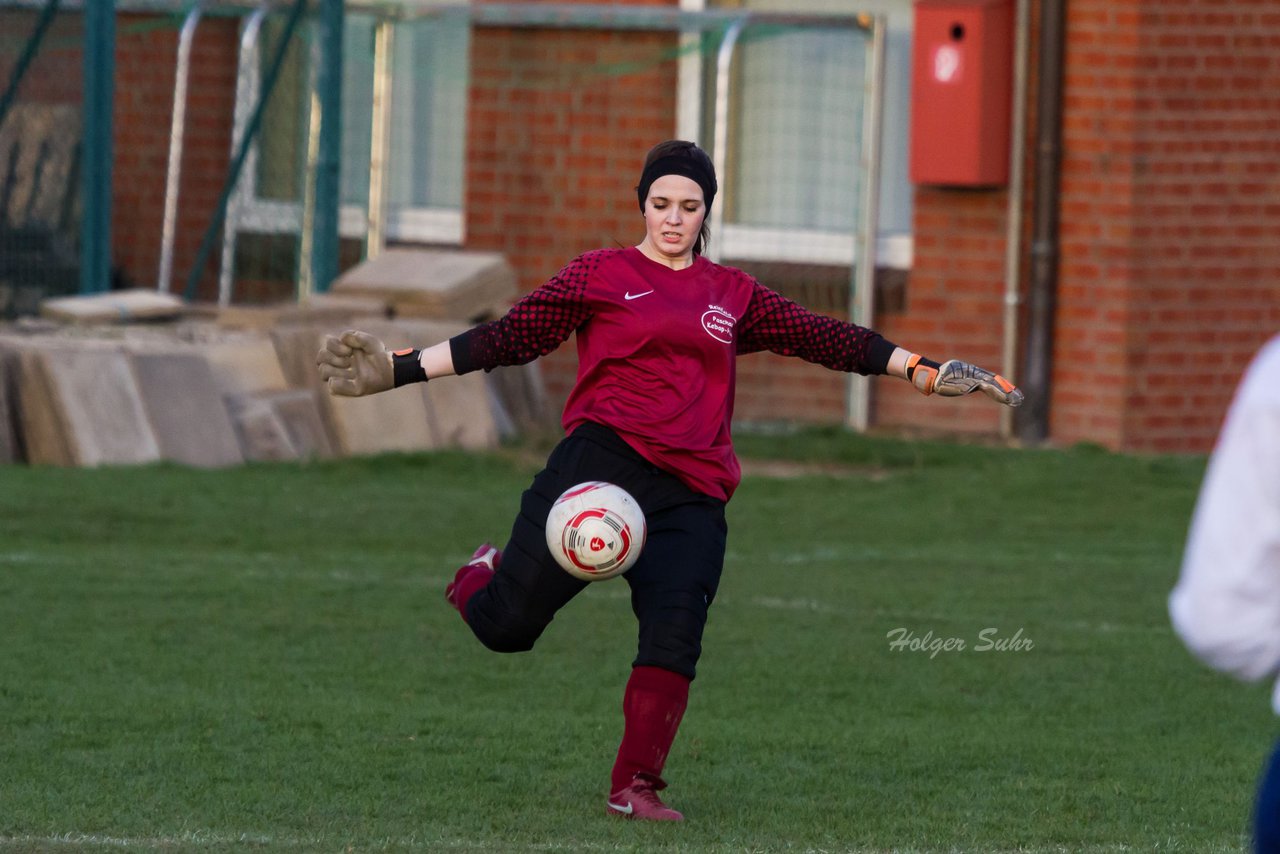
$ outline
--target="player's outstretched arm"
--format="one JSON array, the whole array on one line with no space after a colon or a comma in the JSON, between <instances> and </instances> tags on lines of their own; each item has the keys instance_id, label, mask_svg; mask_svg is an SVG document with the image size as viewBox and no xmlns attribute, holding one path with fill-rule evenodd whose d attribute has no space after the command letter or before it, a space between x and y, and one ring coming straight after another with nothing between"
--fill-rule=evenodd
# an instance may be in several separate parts
<instances>
[{"instance_id":1,"label":"player's outstretched arm","mask_svg":"<svg viewBox=\"0 0 1280 854\"><path fill-rule=\"evenodd\" d=\"M425 382L430 377L452 375L454 371L448 342L443 342L425 350L410 349L387 351L381 341L369 333L349 329L340 336L327 336L317 356L320 378L325 381L331 394L342 396L365 396L415 382Z\"/></svg>"},{"instance_id":2,"label":"player's outstretched arm","mask_svg":"<svg viewBox=\"0 0 1280 854\"><path fill-rule=\"evenodd\" d=\"M1024 399L1023 393L1004 377L972 364L958 360L949 360L940 364L898 347L890 358L888 373L907 379L924 395L936 394L949 397L965 395L980 391L999 403L1015 407L1021 405Z\"/></svg>"}]
</instances>

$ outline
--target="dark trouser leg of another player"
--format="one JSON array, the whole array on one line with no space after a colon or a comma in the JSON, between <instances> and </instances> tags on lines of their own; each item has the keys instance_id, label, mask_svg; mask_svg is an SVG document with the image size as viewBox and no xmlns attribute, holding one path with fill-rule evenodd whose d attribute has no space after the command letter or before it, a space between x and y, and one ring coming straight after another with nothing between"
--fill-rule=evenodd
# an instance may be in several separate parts
<instances>
[{"instance_id":1,"label":"dark trouser leg of another player","mask_svg":"<svg viewBox=\"0 0 1280 854\"><path fill-rule=\"evenodd\" d=\"M1280 854L1280 744L1277 744L1265 767L1259 784L1254 815L1254 850L1260 854Z\"/></svg>"},{"instance_id":2,"label":"dark trouser leg of another player","mask_svg":"<svg viewBox=\"0 0 1280 854\"><path fill-rule=\"evenodd\" d=\"M690 683L694 677L709 607L715 595L723 565L726 537L723 503L707 499L674 507L649 516L649 539L639 563L626 575L632 591L632 605L639 622L639 648L623 699L624 733L612 773L608 812L635 818L678 821L683 816L665 806L655 793L667 785L661 775L686 708Z\"/></svg>"}]
</instances>

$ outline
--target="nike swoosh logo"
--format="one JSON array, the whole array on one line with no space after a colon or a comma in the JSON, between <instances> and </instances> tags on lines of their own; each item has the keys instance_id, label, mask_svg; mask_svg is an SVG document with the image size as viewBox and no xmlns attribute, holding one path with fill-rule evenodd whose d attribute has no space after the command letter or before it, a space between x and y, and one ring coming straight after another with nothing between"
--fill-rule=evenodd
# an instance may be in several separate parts
<instances>
[{"instance_id":1,"label":"nike swoosh logo","mask_svg":"<svg viewBox=\"0 0 1280 854\"><path fill-rule=\"evenodd\" d=\"M652 293L655 291L652 288L651 290L639 293L633 295L628 292L624 294L624 299L630 301Z\"/></svg>"},{"instance_id":2,"label":"nike swoosh logo","mask_svg":"<svg viewBox=\"0 0 1280 854\"><path fill-rule=\"evenodd\" d=\"M615 804L611 801L607 803L609 807L617 812L629 815L633 813L633 805L629 802L624 806Z\"/></svg>"}]
</instances>

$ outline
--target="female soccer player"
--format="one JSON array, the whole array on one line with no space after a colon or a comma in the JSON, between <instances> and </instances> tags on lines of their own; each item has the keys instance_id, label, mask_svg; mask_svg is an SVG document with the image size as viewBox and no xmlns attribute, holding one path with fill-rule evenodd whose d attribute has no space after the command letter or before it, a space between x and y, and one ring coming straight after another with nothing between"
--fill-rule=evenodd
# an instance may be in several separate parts
<instances>
[{"instance_id":1,"label":"female soccer player","mask_svg":"<svg viewBox=\"0 0 1280 854\"><path fill-rule=\"evenodd\" d=\"M526 363L552 351L576 331L579 369L561 419L566 434L524 495L508 543L502 551L483 544L446 589L446 597L484 646L499 652L528 651L559 610L587 585L561 569L547 548L543 529L552 503L566 488L588 480L612 481L632 494L646 513L649 540L627 576L638 630L638 652L623 697L624 727L607 801L607 812L636 819L680 820L683 816L660 801L663 767L687 704L709 607L715 597L726 548L725 506L741 479L730 435L736 355L764 350L801 358L839 371L894 375L926 394L957 396L979 391L1006 405L1020 405L1023 394L1002 377L962 361L934 362L892 344L872 330L816 314L770 290L740 270L709 262L702 254L708 238L707 217L718 190L713 164L706 153L690 141L666 141L648 152L636 191L646 233L637 247L588 251L514 305L506 315L429 348L388 353L375 337L355 330L327 339L317 358L331 394L356 396L470 371Z\"/></svg>"}]
</instances>

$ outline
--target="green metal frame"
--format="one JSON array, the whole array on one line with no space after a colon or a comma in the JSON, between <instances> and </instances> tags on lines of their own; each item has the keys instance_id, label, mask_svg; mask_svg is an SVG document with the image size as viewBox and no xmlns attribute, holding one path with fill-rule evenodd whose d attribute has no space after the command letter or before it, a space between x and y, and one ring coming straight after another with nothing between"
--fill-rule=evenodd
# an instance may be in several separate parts
<instances>
[{"instance_id":1,"label":"green metal frame","mask_svg":"<svg viewBox=\"0 0 1280 854\"><path fill-rule=\"evenodd\" d=\"M340 167L342 134L341 127L343 31L344 19L343 0L323 0L321 11L320 67L317 78L317 93L321 116L314 181L314 197L315 201L311 250L311 280L313 292L325 293L338 274L339 258Z\"/></svg>"},{"instance_id":2,"label":"green metal frame","mask_svg":"<svg viewBox=\"0 0 1280 854\"><path fill-rule=\"evenodd\" d=\"M60 0L47 0L20 57L15 65L5 89L0 98L0 124L2 124L15 98L19 86L34 59L45 36L55 17L60 5Z\"/></svg>"},{"instance_id":3,"label":"green metal frame","mask_svg":"<svg viewBox=\"0 0 1280 854\"><path fill-rule=\"evenodd\" d=\"M82 209L80 259L80 293L91 294L108 290L110 286L114 70L115 36L115 0L99 0L86 4L84 12L83 97L83 143L81 147Z\"/></svg>"},{"instance_id":4,"label":"green metal frame","mask_svg":"<svg viewBox=\"0 0 1280 854\"><path fill-rule=\"evenodd\" d=\"M244 134L232 160L212 220L207 227L186 283L184 298L189 301L193 299L198 287L201 271L207 261L225 218L228 204L252 145L260 129L264 110L278 78L289 45L306 9L307 0L295 0L263 81L258 101L246 126Z\"/></svg>"}]
</instances>

